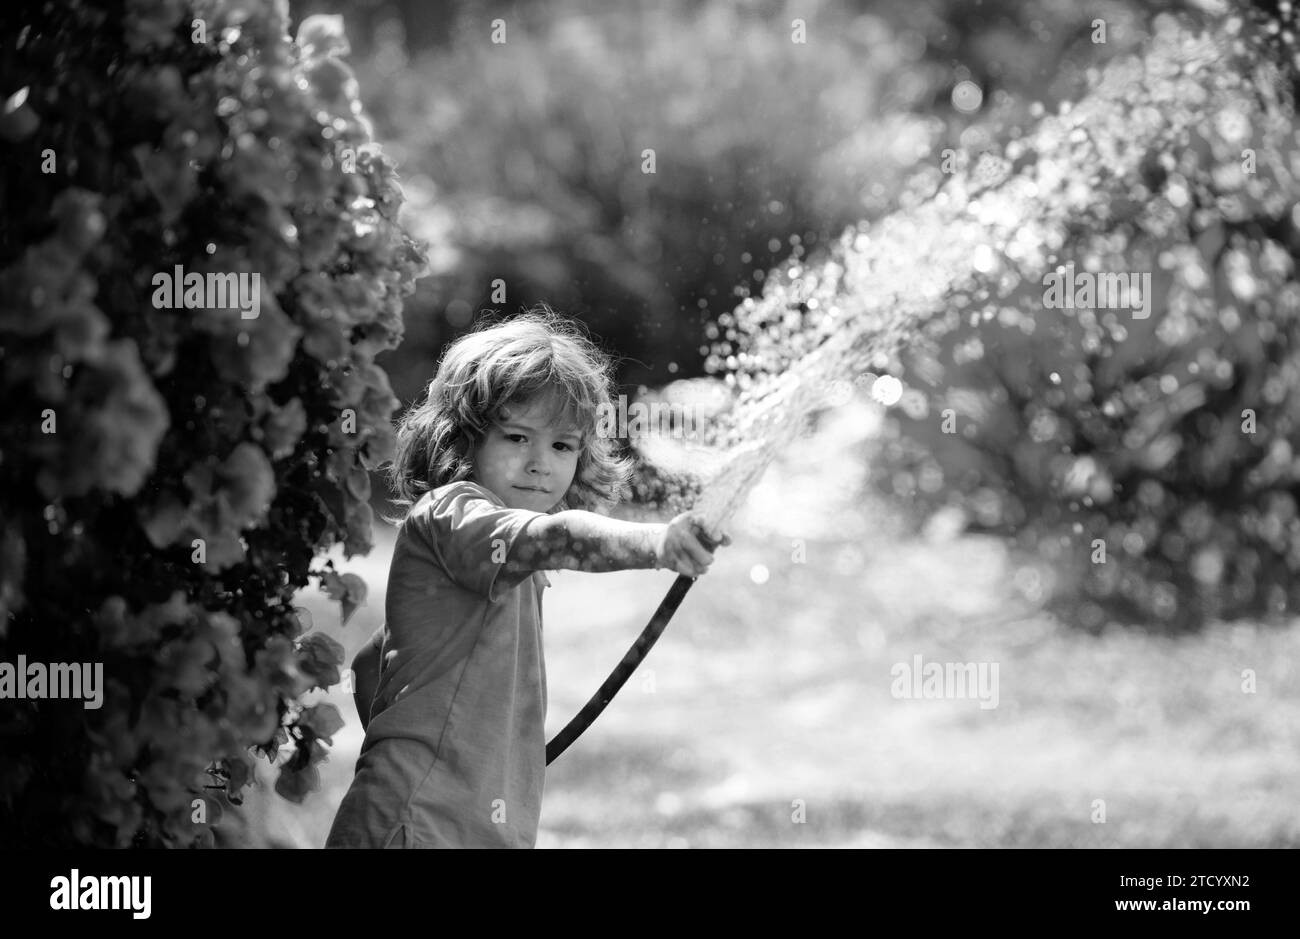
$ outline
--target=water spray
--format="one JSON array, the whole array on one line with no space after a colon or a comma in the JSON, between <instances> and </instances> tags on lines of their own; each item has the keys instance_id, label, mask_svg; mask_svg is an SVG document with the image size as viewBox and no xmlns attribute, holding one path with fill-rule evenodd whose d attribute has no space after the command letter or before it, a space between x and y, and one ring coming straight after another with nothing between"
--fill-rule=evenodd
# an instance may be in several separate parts
<instances>
[{"instance_id":1,"label":"water spray","mask_svg":"<svg viewBox=\"0 0 1300 939\"><path fill-rule=\"evenodd\" d=\"M747 340L743 356L721 351L740 393L706 441L710 446L689 455L688 463L716 466L691 510L713 542L777 454L800 435L808 415L826 403L828 378L885 366L903 344L976 315L986 319L1012 301L1019 287L1037 291L1084 219L1096 226L1113 224L1112 207L1141 203L1158 183L1160 161L1199 138L1207 114L1245 113L1257 130L1249 142L1269 156L1265 164L1281 176L1288 164L1282 155L1291 137L1288 113L1277 105L1269 83L1249 80L1250 62L1222 32L1194 33L1173 16L1157 16L1149 52L1110 63L1087 96L1056 114L1043 116L1030 134L1009 143L1003 156L989 155L930 194L911 199L866 230L848 229L831 258L815 268L796 261L786 271L788 286L773 276L761 302L748 301L718 321ZM587 705L546 748L548 765L600 714L656 641L695 580L683 575L675 582L640 637ZM1249 177L1261 200L1294 186L1290 178L1275 186ZM1230 164L1245 138L1216 155ZM956 301L956 292L966 292L973 304Z\"/></svg>"},{"instance_id":2,"label":"water spray","mask_svg":"<svg viewBox=\"0 0 1300 939\"><path fill-rule=\"evenodd\" d=\"M712 552L721 540L721 532L778 453L801 432L808 415L823 403L828 392L826 384L810 380L820 372L838 346L829 342L802 359L797 367L784 375L772 391L760 397L751 397L741 410L743 425L757 432L755 440L729 450L714 469L692 511L697 520L700 541ZM667 626L697 578L679 574L642 633L600 687L573 719L546 745L547 766L565 751L596 719L644 659ZM694 451L695 458L710 461L708 451ZM712 454L711 461L718 461L718 454Z\"/></svg>"}]
</instances>

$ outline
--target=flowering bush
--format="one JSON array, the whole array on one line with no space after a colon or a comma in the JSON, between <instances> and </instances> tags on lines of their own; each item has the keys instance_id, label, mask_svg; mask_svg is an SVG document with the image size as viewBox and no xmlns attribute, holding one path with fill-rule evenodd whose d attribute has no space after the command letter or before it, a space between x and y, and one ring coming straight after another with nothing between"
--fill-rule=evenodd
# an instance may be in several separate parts
<instances>
[{"instance_id":1,"label":"flowering bush","mask_svg":"<svg viewBox=\"0 0 1300 939\"><path fill-rule=\"evenodd\" d=\"M305 691L338 681L343 649L331 639L304 632L291 597L314 578L346 605L355 604L365 585L311 562L337 542L349 557L370 549L369 472L392 454L394 395L373 357L402 338L402 302L424 267L424 252L395 221L402 198L391 163L374 146L344 54L348 51L339 18L311 17L290 41L287 4L224 0L72 0L5 5L1 133L6 151L0 192L8 217L0 247L0 481L0 660L102 662L103 706L88 710L81 701L0 700L7 749L0 770L0 844L210 845L219 807L206 790L221 789L234 801L251 777L253 751L283 760L276 791L293 800L308 792L340 717L330 704L304 708L297 700ZM258 293L254 315L205 294L169 309L157 278L177 272L244 278Z\"/></svg>"}]
</instances>

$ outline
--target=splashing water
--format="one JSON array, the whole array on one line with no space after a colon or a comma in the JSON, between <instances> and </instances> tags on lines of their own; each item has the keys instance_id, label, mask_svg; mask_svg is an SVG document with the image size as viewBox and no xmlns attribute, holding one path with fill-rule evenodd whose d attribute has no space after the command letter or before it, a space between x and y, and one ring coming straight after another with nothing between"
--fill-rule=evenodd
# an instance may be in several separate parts
<instances>
[{"instance_id":1,"label":"splashing water","mask_svg":"<svg viewBox=\"0 0 1300 939\"><path fill-rule=\"evenodd\" d=\"M1300 174L1300 164L1281 158L1294 145L1289 120L1267 80L1247 77L1259 65L1239 36L1242 20L1230 17L1209 33L1198 33L1172 16L1160 15L1146 53L1109 64L1087 97L1042 120L1028 135L1009 144L1003 157L989 154L929 196L918 198L873 226L847 230L821 265L805 267L798 259L767 282L762 300L746 299L734 313L718 318L727 339L715 345L710 365L723 364L735 398L699 439L671 454L661 446L649 457L654 465L686 469L695 486L692 510L713 534L721 531L777 454L799 437L811 413L825 406L834 380L893 365L905 341L957 327L963 305L982 306L985 320L1020 284L1039 283L1064 248L1082 232L1106 230L1122 214L1155 198L1169 157L1199 143L1212 150L1219 169L1234 169L1247 139L1233 133L1205 139L1206 126L1239 115L1256 136L1249 142L1277 175ZM1294 179L1271 178L1263 172L1242 182L1246 194L1265 202L1294 190Z\"/></svg>"}]
</instances>

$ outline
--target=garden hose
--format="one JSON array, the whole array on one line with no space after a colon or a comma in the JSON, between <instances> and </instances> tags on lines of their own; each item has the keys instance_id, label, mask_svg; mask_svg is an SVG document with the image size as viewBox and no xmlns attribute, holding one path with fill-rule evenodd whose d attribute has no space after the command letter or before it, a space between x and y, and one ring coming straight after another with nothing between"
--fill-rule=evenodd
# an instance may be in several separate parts
<instances>
[{"instance_id":1,"label":"garden hose","mask_svg":"<svg viewBox=\"0 0 1300 939\"><path fill-rule=\"evenodd\" d=\"M550 764L578 738L605 708L635 670L658 639L675 613L684 597L697 578L679 574L645 628L616 667L582 709L546 746L546 764ZM696 533L700 540L711 552L717 544L701 533Z\"/></svg>"}]
</instances>

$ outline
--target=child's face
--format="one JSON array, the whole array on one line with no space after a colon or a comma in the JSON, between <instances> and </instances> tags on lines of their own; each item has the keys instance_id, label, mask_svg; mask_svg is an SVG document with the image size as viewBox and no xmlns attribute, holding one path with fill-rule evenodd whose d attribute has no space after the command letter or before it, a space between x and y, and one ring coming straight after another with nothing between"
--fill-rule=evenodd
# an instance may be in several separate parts
<instances>
[{"instance_id":1,"label":"child's face","mask_svg":"<svg viewBox=\"0 0 1300 939\"><path fill-rule=\"evenodd\" d=\"M576 427L547 422L550 401L534 399L523 405L505 406L500 421L490 427L475 452L473 481L489 489L509 507L548 513L556 507L567 491L575 475L581 444L581 437Z\"/></svg>"}]
</instances>

